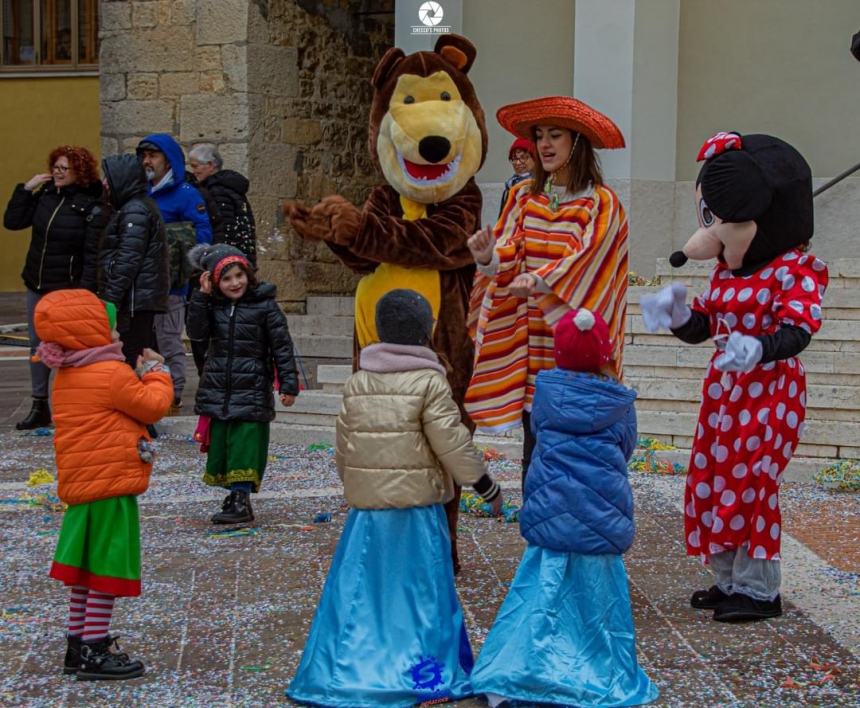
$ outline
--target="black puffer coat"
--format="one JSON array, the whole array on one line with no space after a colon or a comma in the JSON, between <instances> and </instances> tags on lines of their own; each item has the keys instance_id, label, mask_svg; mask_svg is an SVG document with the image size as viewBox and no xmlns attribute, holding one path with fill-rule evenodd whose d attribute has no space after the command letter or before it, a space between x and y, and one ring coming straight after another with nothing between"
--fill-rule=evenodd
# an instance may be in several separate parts
<instances>
[{"instance_id":1,"label":"black puffer coat","mask_svg":"<svg viewBox=\"0 0 860 708\"><path fill-rule=\"evenodd\" d=\"M235 247L242 251L252 263L256 264L256 234L255 219L246 195L249 188L248 178L232 170L220 170L203 181L200 185L214 204L217 211L215 218L218 223L215 242L222 242Z\"/></svg>"},{"instance_id":2,"label":"black puffer coat","mask_svg":"<svg viewBox=\"0 0 860 708\"><path fill-rule=\"evenodd\" d=\"M147 195L146 175L136 155L119 155L106 158L103 162L103 171L110 187L110 201L116 211L107 224L99 255L99 297L117 305L119 311L133 315L138 311L166 312L167 308L169 281L168 253L165 227L158 208Z\"/></svg>"},{"instance_id":3,"label":"black puffer coat","mask_svg":"<svg viewBox=\"0 0 860 708\"><path fill-rule=\"evenodd\" d=\"M293 347L285 316L275 300L276 290L274 285L262 283L255 288L249 288L241 299L234 302L220 296L211 297L194 290L188 308L186 326L189 339L208 342L208 350L196 398L195 413L224 421L247 421L268 422L275 418L273 387L273 371L277 371L281 393L297 395L299 391Z\"/></svg>"},{"instance_id":4,"label":"black puffer coat","mask_svg":"<svg viewBox=\"0 0 860 708\"><path fill-rule=\"evenodd\" d=\"M100 202L102 188L99 182L88 185L69 185L58 189L52 182L36 192L27 191L22 183L16 186L4 215L4 227L10 230L21 230L32 227L32 235L22 274L26 288L41 293L59 289L82 287L95 290L95 263L100 235L105 223L107 211Z\"/></svg>"}]
</instances>

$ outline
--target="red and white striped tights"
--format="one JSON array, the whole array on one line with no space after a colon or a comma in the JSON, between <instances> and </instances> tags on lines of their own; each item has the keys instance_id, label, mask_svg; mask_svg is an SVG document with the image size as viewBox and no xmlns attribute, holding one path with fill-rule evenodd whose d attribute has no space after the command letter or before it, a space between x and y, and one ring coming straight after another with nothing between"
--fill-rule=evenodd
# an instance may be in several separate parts
<instances>
[{"instance_id":1,"label":"red and white striped tights","mask_svg":"<svg viewBox=\"0 0 860 708\"><path fill-rule=\"evenodd\" d=\"M92 642L102 639L107 636L114 605L115 596L103 593L80 586L72 586L70 598L68 631L71 636L78 636L85 642Z\"/></svg>"}]
</instances>

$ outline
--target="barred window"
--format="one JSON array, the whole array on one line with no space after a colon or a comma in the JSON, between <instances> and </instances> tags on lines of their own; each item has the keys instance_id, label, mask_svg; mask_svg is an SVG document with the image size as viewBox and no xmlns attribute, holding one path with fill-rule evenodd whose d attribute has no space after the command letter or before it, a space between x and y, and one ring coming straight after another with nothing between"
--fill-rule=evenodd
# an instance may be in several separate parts
<instances>
[{"instance_id":1,"label":"barred window","mask_svg":"<svg viewBox=\"0 0 860 708\"><path fill-rule=\"evenodd\" d=\"M2 37L0 48L0 71L28 71L93 70L98 66L98 0L0 0L2 11L0 15L0 33Z\"/></svg>"}]
</instances>

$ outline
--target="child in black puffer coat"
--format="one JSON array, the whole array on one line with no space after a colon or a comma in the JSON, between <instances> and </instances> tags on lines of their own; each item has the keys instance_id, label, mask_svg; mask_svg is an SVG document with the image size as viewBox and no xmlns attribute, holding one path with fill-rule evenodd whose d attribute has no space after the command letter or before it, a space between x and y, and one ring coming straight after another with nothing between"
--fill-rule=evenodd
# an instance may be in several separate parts
<instances>
[{"instance_id":1,"label":"child in black puffer coat","mask_svg":"<svg viewBox=\"0 0 860 708\"><path fill-rule=\"evenodd\" d=\"M202 271L199 290L193 293L188 309L186 327L190 339L207 343L208 351L196 398L195 413L210 418L208 455L204 482L231 490L221 510L211 518L215 524L245 523L254 520L249 494L259 491L268 455L269 425L275 416L273 387L275 370L280 384L280 398L283 405L292 406L299 391L292 343L285 316L275 301L276 289L274 285L258 282L246 256L236 248L225 245L200 244L188 253L192 266Z\"/></svg>"}]
</instances>

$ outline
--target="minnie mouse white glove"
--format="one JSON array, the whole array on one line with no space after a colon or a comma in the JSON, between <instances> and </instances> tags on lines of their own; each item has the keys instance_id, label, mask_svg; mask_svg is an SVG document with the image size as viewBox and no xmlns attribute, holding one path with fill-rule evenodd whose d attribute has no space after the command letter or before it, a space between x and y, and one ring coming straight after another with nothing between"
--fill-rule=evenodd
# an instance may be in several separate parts
<instances>
[{"instance_id":1,"label":"minnie mouse white glove","mask_svg":"<svg viewBox=\"0 0 860 708\"><path fill-rule=\"evenodd\" d=\"M724 352L714 363L715 368L721 371L742 372L747 372L751 370L758 364L762 357L763 350L761 342L757 337L742 334L738 332L732 332L727 340Z\"/></svg>"},{"instance_id":2,"label":"minnie mouse white glove","mask_svg":"<svg viewBox=\"0 0 860 708\"><path fill-rule=\"evenodd\" d=\"M691 309L686 303L686 287L681 283L672 283L654 294L642 296L640 304L646 329L650 332L655 332L668 329L675 329L687 323L692 315Z\"/></svg>"}]
</instances>

